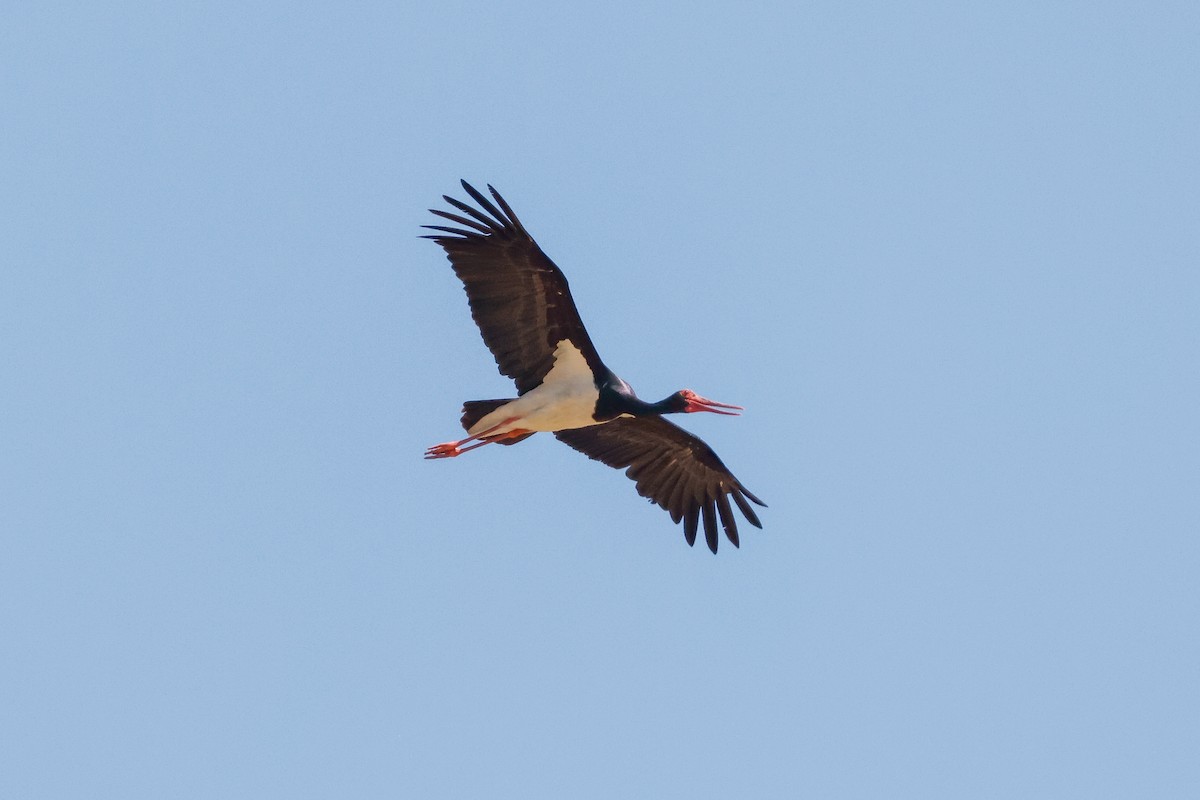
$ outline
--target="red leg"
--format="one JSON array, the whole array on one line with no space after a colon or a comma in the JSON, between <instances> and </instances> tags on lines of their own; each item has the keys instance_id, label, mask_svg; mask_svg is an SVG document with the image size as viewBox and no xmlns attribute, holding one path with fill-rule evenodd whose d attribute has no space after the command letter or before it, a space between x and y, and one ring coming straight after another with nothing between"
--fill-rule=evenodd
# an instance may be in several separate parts
<instances>
[{"instance_id":1,"label":"red leg","mask_svg":"<svg viewBox=\"0 0 1200 800\"><path fill-rule=\"evenodd\" d=\"M442 443L426 448L425 459L436 459L454 457L487 444L507 437L511 433L521 433L525 431L515 431L491 438L487 438L491 433L518 420L520 417L513 417L489 428L479 434L467 437L458 441ZM480 440L475 444L464 447L462 446L475 440Z\"/></svg>"}]
</instances>

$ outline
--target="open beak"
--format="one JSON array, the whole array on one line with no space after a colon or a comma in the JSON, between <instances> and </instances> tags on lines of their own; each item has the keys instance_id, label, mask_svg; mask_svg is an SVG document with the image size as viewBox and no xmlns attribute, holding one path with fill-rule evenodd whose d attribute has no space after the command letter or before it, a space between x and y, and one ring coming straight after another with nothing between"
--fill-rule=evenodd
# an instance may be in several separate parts
<instances>
[{"instance_id":1,"label":"open beak","mask_svg":"<svg viewBox=\"0 0 1200 800\"><path fill-rule=\"evenodd\" d=\"M740 415L737 413L745 409L740 406L721 403L693 394L687 398L687 404L686 411L690 413L704 411L718 414L729 415ZM733 409L731 410L719 410L721 409Z\"/></svg>"}]
</instances>

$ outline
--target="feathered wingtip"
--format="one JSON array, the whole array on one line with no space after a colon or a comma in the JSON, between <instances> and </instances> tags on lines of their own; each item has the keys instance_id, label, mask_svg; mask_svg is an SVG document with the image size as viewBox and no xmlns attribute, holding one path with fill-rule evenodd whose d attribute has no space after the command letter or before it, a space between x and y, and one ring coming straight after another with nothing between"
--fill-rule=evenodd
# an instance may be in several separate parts
<instances>
[{"instance_id":1,"label":"feathered wingtip","mask_svg":"<svg viewBox=\"0 0 1200 800\"><path fill-rule=\"evenodd\" d=\"M519 235L527 238L531 238L509 205L492 185L487 185L495 204L465 180L460 181L464 190L487 214L468 204L444 194L443 199L452 206L467 215L466 217L438 209L428 209L431 213L464 227L459 228L437 225L425 225L421 227L439 232L419 237L439 241L492 236L496 235L505 236Z\"/></svg>"}]
</instances>

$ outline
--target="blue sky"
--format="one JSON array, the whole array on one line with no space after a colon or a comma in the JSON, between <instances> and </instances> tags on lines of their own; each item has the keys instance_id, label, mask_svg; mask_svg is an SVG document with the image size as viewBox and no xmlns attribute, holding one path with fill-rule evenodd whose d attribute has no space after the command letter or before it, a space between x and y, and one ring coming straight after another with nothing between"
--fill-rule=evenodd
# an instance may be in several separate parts
<instances>
[{"instance_id":1,"label":"blue sky","mask_svg":"<svg viewBox=\"0 0 1200 800\"><path fill-rule=\"evenodd\" d=\"M6 389L0 394L0 680L0 796L29 798L616 797L1187 797L1199 794L1200 309L1200 15L1193 4L622 4L39 4L12 10L0 36L0 356ZM439 249L416 234L460 177L498 187L565 273L605 361L650 400L684 387L748 408L744 416L684 419L769 506L738 549L689 549L666 515L637 497L630 481L544 436L440 463L421 460L424 447L456 436L461 401L510 394L470 321L464 297Z\"/></svg>"}]
</instances>

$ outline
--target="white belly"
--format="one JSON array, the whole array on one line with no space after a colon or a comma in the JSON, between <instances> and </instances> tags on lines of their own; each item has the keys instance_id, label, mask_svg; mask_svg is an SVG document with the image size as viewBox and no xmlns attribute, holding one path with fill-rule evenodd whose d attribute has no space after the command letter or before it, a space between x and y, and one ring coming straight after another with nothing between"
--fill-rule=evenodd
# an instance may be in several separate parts
<instances>
[{"instance_id":1,"label":"white belly","mask_svg":"<svg viewBox=\"0 0 1200 800\"><path fill-rule=\"evenodd\" d=\"M519 398L499 408L480 419L467 433L474 435L514 418L514 420L496 429L490 436L517 429L548 432L583 427L598 424L593 416L598 395L592 373L581 353L567 339L559 342L554 352L555 362L542 384Z\"/></svg>"}]
</instances>

